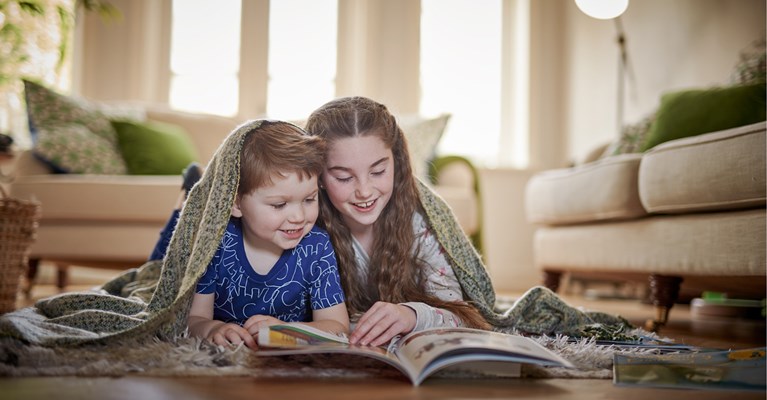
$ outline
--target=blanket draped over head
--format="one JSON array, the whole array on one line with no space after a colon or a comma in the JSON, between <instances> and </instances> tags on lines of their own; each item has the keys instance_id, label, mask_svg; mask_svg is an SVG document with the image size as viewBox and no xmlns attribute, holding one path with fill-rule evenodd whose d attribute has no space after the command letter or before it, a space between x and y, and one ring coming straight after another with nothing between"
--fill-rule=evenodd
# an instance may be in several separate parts
<instances>
[{"instance_id":1,"label":"blanket draped over head","mask_svg":"<svg viewBox=\"0 0 767 400\"><path fill-rule=\"evenodd\" d=\"M218 246L226 228L238 186L240 153L245 137L261 125L261 119L243 123L230 133L217 150L197 185L190 192L169 245L167 256L161 261L151 261L138 268L129 270L103 285L99 290L76 293L65 293L38 301L35 305L0 316L0 338L12 338L37 346L74 346L86 344L108 344L120 341L153 338L172 341L185 333L186 321L198 279L203 275ZM497 330L537 334L563 334L583 337L588 326L621 326L626 320L599 313L586 313L569 306L547 289L539 287L528 290L509 310L497 310L492 286L482 261L457 223L446 203L425 185L419 182L421 199L429 222L448 256L467 298Z\"/></svg>"}]
</instances>

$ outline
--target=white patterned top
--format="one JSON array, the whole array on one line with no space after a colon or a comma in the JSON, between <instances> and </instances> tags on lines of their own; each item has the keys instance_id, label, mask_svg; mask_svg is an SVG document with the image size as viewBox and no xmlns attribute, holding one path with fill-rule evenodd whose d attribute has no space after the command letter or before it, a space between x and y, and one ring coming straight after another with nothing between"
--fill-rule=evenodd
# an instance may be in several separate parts
<instances>
[{"instance_id":1,"label":"white patterned top","mask_svg":"<svg viewBox=\"0 0 767 400\"><path fill-rule=\"evenodd\" d=\"M413 220L413 227L415 235L415 242L414 249L420 245L419 257L427 267L425 286L426 292L442 300L449 301L464 301L463 293L452 268L444 255L444 251L430 230L424 218L418 213L414 213ZM434 307L422 302L407 302L402 304L414 310L416 314L416 325L414 331L435 327L452 327L463 326L462 321L450 311ZM357 270L362 282L366 284L370 262L370 258L361 245L356 239L352 238Z\"/></svg>"}]
</instances>

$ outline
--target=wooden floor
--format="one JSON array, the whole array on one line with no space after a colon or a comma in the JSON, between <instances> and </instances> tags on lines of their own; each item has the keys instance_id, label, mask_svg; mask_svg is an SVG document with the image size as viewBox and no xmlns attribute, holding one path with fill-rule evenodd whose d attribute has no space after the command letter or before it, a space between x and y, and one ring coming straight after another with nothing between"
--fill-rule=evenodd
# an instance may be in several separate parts
<instances>
[{"instance_id":1,"label":"wooden floor","mask_svg":"<svg viewBox=\"0 0 767 400\"><path fill-rule=\"evenodd\" d=\"M269 380L241 377L211 377L159 378L131 376L118 378L83 378L61 377L33 378L0 378L0 399L229 399L290 399L294 398L315 399L450 399L454 398L495 399L509 398L556 399L650 399L699 400L731 398L736 399L765 399L765 393L737 391L713 391L629 388L616 386L609 380L567 379L515 379L481 380L429 379L419 387L413 387L407 382L384 379L372 380L306 378L298 380ZM765 346L765 321L727 318L694 318L687 305L676 305L671 312L670 322L660 334L681 343L719 349L738 349ZM581 296L565 296L565 300L575 306L622 315L634 324L641 324L653 315L653 308L635 300L590 300ZM92 273L85 268L78 274L78 270L73 271L73 286L67 287L67 291L85 289L107 278L103 272ZM30 304L36 299L54 295L57 291L42 272L41 280L43 284L35 286L30 301L20 298L19 306Z\"/></svg>"}]
</instances>

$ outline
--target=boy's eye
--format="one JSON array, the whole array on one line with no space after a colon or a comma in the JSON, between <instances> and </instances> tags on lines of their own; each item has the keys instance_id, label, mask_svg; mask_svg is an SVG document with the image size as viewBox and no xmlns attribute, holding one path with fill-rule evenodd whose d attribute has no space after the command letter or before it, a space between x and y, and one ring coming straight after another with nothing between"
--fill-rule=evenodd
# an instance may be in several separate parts
<instances>
[{"instance_id":1,"label":"boy's eye","mask_svg":"<svg viewBox=\"0 0 767 400\"><path fill-rule=\"evenodd\" d=\"M317 199L316 195L305 199L305 202L310 203L315 202Z\"/></svg>"},{"instance_id":2,"label":"boy's eye","mask_svg":"<svg viewBox=\"0 0 767 400\"><path fill-rule=\"evenodd\" d=\"M281 209L285 207L286 203L278 203L276 204L272 204L272 207L275 209Z\"/></svg>"}]
</instances>

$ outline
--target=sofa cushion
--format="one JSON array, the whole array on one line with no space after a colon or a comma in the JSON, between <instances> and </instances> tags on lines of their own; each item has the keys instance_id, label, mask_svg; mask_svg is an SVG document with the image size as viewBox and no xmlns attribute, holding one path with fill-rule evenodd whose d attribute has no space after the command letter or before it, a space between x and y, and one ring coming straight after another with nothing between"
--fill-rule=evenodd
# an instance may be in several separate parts
<instances>
[{"instance_id":1,"label":"sofa cushion","mask_svg":"<svg viewBox=\"0 0 767 400\"><path fill-rule=\"evenodd\" d=\"M129 173L135 175L178 175L191 162L197 160L197 156L193 143L184 129L176 125L166 123L150 121L144 122L137 122L125 120L111 121L117 133L120 151L127 165Z\"/></svg>"},{"instance_id":2,"label":"sofa cushion","mask_svg":"<svg viewBox=\"0 0 767 400\"><path fill-rule=\"evenodd\" d=\"M765 175L765 130L766 124L763 122L742 127L668 142L652 149L643 156L639 172L639 196L646 210L653 213L678 213L745 208L765 205L765 194L767 190Z\"/></svg>"},{"instance_id":3,"label":"sofa cushion","mask_svg":"<svg viewBox=\"0 0 767 400\"><path fill-rule=\"evenodd\" d=\"M556 225L611 220L629 219L644 216L646 212L640 202L637 190L637 177L641 154L624 154L603 159L571 168L545 171L535 174L527 184L525 198L527 219L532 223Z\"/></svg>"},{"instance_id":4,"label":"sofa cushion","mask_svg":"<svg viewBox=\"0 0 767 400\"><path fill-rule=\"evenodd\" d=\"M34 175L18 177L11 186L11 195L16 198L25 199L35 198L43 205L41 227L51 221L72 221L74 225L95 221L136 223L145 222L156 222L161 225L168 218L181 190L181 176L84 175L74 174L57 174L53 175Z\"/></svg>"},{"instance_id":5,"label":"sofa cushion","mask_svg":"<svg viewBox=\"0 0 767 400\"><path fill-rule=\"evenodd\" d=\"M654 121L640 150L645 151L659 144L670 140L723 130L763 121L766 119L765 83L700 90L690 90L668 93L663 96Z\"/></svg>"},{"instance_id":6,"label":"sofa cushion","mask_svg":"<svg viewBox=\"0 0 767 400\"><path fill-rule=\"evenodd\" d=\"M535 265L539 268L572 272L578 271L593 272L613 272L628 273L632 272L655 273L681 276L692 275L721 276L765 276L765 209L674 215L663 215L609 224L588 224L560 227L541 227L536 230L534 241Z\"/></svg>"},{"instance_id":7,"label":"sofa cushion","mask_svg":"<svg viewBox=\"0 0 767 400\"><path fill-rule=\"evenodd\" d=\"M58 173L95 174L122 174L126 173L126 167L121 155L115 145L101 137L93 134L86 126L79 124L62 124L55 126L41 126L36 129L36 138L33 150L36 156Z\"/></svg>"},{"instance_id":8,"label":"sofa cushion","mask_svg":"<svg viewBox=\"0 0 767 400\"><path fill-rule=\"evenodd\" d=\"M400 119L399 124L407 140L409 153L414 174L425 183L430 183L429 174L429 164L435 156L437 145L443 134L451 114L444 114L434 118L424 118L416 116L408 116Z\"/></svg>"},{"instance_id":9,"label":"sofa cushion","mask_svg":"<svg viewBox=\"0 0 767 400\"><path fill-rule=\"evenodd\" d=\"M154 105L147 108L147 119L156 122L172 124L180 127L187 132L196 150L200 162L206 164L224 140L238 125L240 121L236 119L213 115L198 113L193 113L174 110L158 105Z\"/></svg>"},{"instance_id":10,"label":"sofa cushion","mask_svg":"<svg viewBox=\"0 0 767 400\"><path fill-rule=\"evenodd\" d=\"M53 220L40 225L36 233L36 241L29 247L29 259L40 258L58 263L68 262L74 265L123 269L139 267L146 261L157 240L159 233L164 225L164 221L152 222L115 223L111 221L91 221L76 223L69 221L59 221Z\"/></svg>"},{"instance_id":11,"label":"sofa cushion","mask_svg":"<svg viewBox=\"0 0 767 400\"><path fill-rule=\"evenodd\" d=\"M36 155L51 166L55 171L88 174L124 174L128 170L117 148L117 136L108 118L96 107L80 99L62 95L39 84L24 80L25 94L30 127L34 142L33 149Z\"/></svg>"}]
</instances>

